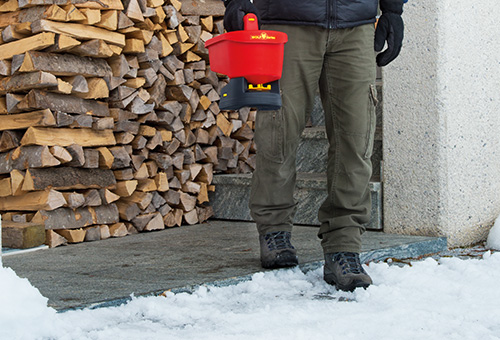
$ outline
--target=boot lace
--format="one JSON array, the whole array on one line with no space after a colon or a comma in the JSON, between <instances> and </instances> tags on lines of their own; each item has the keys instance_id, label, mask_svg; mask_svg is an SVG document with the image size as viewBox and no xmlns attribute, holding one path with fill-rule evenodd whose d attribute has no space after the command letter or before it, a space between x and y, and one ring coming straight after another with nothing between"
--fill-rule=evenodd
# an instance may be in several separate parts
<instances>
[{"instance_id":1,"label":"boot lace","mask_svg":"<svg viewBox=\"0 0 500 340\"><path fill-rule=\"evenodd\" d=\"M268 247L271 251L274 250L290 249L294 249L290 241L291 236L291 232L282 231L278 231L280 232L275 232L266 234L264 237L266 241Z\"/></svg>"},{"instance_id":2,"label":"boot lace","mask_svg":"<svg viewBox=\"0 0 500 340\"><path fill-rule=\"evenodd\" d=\"M343 274L346 275L347 273L358 274L365 273L360 262L359 256L357 253L347 252L341 252L333 254L333 260L341 266Z\"/></svg>"}]
</instances>

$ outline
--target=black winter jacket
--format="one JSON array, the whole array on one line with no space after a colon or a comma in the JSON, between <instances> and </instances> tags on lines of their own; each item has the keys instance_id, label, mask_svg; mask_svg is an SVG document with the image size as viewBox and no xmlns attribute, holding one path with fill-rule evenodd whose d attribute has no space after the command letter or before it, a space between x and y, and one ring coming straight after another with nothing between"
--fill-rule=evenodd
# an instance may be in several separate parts
<instances>
[{"instance_id":1,"label":"black winter jacket","mask_svg":"<svg viewBox=\"0 0 500 340\"><path fill-rule=\"evenodd\" d=\"M314 25L329 28L347 28L375 22L375 18L377 13L378 0L254 0L253 2L259 12L260 18L260 22L264 24Z\"/></svg>"}]
</instances>

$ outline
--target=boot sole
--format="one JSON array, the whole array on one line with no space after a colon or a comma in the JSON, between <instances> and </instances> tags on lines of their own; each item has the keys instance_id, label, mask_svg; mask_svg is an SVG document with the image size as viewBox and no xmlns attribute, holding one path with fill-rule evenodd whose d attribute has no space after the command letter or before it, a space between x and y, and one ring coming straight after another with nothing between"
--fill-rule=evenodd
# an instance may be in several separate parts
<instances>
[{"instance_id":1,"label":"boot sole","mask_svg":"<svg viewBox=\"0 0 500 340\"><path fill-rule=\"evenodd\" d=\"M287 259L289 260L279 261L268 261L270 262L261 261L261 266L266 269L270 269L287 268L294 267L298 265L298 259Z\"/></svg>"},{"instance_id":2,"label":"boot sole","mask_svg":"<svg viewBox=\"0 0 500 340\"><path fill-rule=\"evenodd\" d=\"M370 283L365 282L356 280L347 285L342 285L336 282L334 278L333 277L329 275L324 275L324 280L329 284L336 287L339 291L340 290L348 292L353 292L356 288L360 288L367 289L370 285Z\"/></svg>"}]
</instances>

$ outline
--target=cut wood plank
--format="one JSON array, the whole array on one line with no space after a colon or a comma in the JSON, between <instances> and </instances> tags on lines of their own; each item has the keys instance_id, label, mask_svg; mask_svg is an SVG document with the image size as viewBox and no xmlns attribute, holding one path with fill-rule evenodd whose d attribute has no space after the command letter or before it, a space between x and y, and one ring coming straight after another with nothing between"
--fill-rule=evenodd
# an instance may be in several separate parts
<instances>
[{"instance_id":1,"label":"cut wood plank","mask_svg":"<svg viewBox=\"0 0 500 340\"><path fill-rule=\"evenodd\" d=\"M46 110L34 111L26 113L6 115L0 115L0 131L7 130L21 129L25 129L32 126L52 126L56 125L56 121L52 113L49 109L44 109Z\"/></svg>"},{"instance_id":2,"label":"cut wood plank","mask_svg":"<svg viewBox=\"0 0 500 340\"><path fill-rule=\"evenodd\" d=\"M20 206L24 211L52 210L61 207L66 204L64 197L61 193L51 189L51 190L40 191L34 192L30 192L23 195L0 198L0 210L18 210Z\"/></svg>"},{"instance_id":3,"label":"cut wood plank","mask_svg":"<svg viewBox=\"0 0 500 340\"><path fill-rule=\"evenodd\" d=\"M1 230L2 234L2 246L10 248L23 249L32 248L37 247L45 243L45 228L43 224L37 223L30 223L26 222L22 223L9 221L3 221Z\"/></svg>"},{"instance_id":4,"label":"cut wood plank","mask_svg":"<svg viewBox=\"0 0 500 340\"><path fill-rule=\"evenodd\" d=\"M112 44L114 44L122 47L125 46L125 35L116 32L112 32L102 28L75 23L63 23L42 19L33 22L31 26L33 33L45 32L49 32L61 34L64 34L81 39L100 39Z\"/></svg>"},{"instance_id":5,"label":"cut wood plank","mask_svg":"<svg viewBox=\"0 0 500 340\"><path fill-rule=\"evenodd\" d=\"M98 189L103 188L110 188L114 186L116 182L113 172L111 170L103 169L87 169L68 167L56 167L58 168L35 169L27 169L22 189L27 191L38 190L43 190L49 187L56 189L63 190L88 189L94 188Z\"/></svg>"},{"instance_id":6,"label":"cut wood plank","mask_svg":"<svg viewBox=\"0 0 500 340\"><path fill-rule=\"evenodd\" d=\"M7 59L11 59L15 55L24 53L28 51L38 50L43 49L52 45L55 43L55 33L45 32L39 34L15 41L1 45L0 46L0 60Z\"/></svg>"},{"instance_id":7,"label":"cut wood plank","mask_svg":"<svg viewBox=\"0 0 500 340\"><path fill-rule=\"evenodd\" d=\"M105 60L78 56L70 54L59 54L42 52L28 51L25 56L19 71L22 72L45 71L57 76L67 76L80 75L86 77L102 77L111 76L112 72L111 68Z\"/></svg>"},{"instance_id":8,"label":"cut wood plank","mask_svg":"<svg viewBox=\"0 0 500 340\"><path fill-rule=\"evenodd\" d=\"M73 144L78 144L84 147L95 146L102 146L115 145L116 141L111 130L72 129L64 128L50 128L30 127L25 134L21 141L21 145L46 145L51 146L55 145L64 146L69 146Z\"/></svg>"},{"instance_id":9,"label":"cut wood plank","mask_svg":"<svg viewBox=\"0 0 500 340\"><path fill-rule=\"evenodd\" d=\"M109 116L109 109L107 103L86 99L78 98L74 96L55 93L51 93L37 90L31 90L25 98L21 102L16 105L18 109L26 110L49 109L53 111L57 111L69 113L88 114L101 117L105 117Z\"/></svg>"}]
</instances>

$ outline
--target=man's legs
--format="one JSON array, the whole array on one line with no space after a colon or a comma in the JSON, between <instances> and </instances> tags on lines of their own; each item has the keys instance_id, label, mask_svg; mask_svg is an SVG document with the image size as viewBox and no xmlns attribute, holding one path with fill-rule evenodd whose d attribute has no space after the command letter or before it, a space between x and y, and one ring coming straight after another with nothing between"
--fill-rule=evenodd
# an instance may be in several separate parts
<instances>
[{"instance_id":1,"label":"man's legs","mask_svg":"<svg viewBox=\"0 0 500 340\"><path fill-rule=\"evenodd\" d=\"M276 232L280 238L285 231L288 238L291 231L296 204L293 198L296 176L296 153L301 134L304 128L313 105L323 64L323 60L329 31L318 27L278 25L267 25L262 29L271 30L278 30L288 34L288 41L285 46L283 75L280 81L283 105L281 109L273 111L259 111L256 116L255 139L257 147L257 162L256 169L253 174L250 206L252 218L256 221L261 240L261 258L264 267L279 267L281 262L272 263L281 251L287 251L286 247L279 247L269 235ZM282 262L287 266L297 262L294 250L287 249L293 254L288 254L289 259Z\"/></svg>"},{"instance_id":2,"label":"man's legs","mask_svg":"<svg viewBox=\"0 0 500 340\"><path fill-rule=\"evenodd\" d=\"M325 123L330 144L327 171L328 196L322 205L319 212L320 228L319 233L325 255L325 280L336 285L342 290L351 290L357 287L367 287L372 281L361 267L358 255L361 249L361 235L370 217L371 203L369 185L372 169L370 157L372 153L375 124L375 105L376 99L374 83L376 71L374 45L374 25L364 25L359 27L331 31L323 70L320 81L320 91L325 112Z\"/></svg>"}]
</instances>

